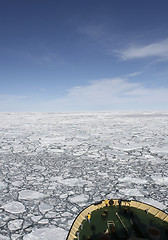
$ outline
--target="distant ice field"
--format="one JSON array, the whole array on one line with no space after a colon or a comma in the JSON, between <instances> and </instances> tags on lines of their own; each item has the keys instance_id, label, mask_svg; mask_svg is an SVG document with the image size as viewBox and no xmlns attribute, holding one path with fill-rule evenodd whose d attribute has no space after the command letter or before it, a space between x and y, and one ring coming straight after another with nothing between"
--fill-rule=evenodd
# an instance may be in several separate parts
<instances>
[{"instance_id":1,"label":"distant ice field","mask_svg":"<svg viewBox=\"0 0 168 240\"><path fill-rule=\"evenodd\" d=\"M122 198L139 200L153 205L168 212L168 112L151 112L135 113L107 112L97 113L0 113L0 239L5 240L22 240L50 240L55 239L64 240L74 219L83 208L96 201L106 198Z\"/></svg>"}]
</instances>

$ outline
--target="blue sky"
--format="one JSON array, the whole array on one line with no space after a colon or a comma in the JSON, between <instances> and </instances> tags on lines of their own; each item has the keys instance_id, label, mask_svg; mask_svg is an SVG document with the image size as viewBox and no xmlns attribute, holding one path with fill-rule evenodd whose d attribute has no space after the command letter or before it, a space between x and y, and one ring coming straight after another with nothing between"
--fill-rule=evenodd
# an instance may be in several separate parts
<instances>
[{"instance_id":1,"label":"blue sky","mask_svg":"<svg viewBox=\"0 0 168 240\"><path fill-rule=\"evenodd\" d=\"M51 111L111 111L168 110L168 1L159 0L100 0L63 0L59 1L53 0L0 0L0 112Z\"/></svg>"}]
</instances>

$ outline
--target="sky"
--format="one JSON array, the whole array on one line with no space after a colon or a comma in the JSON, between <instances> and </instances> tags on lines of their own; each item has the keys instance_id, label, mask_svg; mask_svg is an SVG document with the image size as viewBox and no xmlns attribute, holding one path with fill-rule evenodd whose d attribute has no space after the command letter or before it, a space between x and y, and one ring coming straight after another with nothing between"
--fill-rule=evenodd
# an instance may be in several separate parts
<instances>
[{"instance_id":1,"label":"sky","mask_svg":"<svg viewBox=\"0 0 168 240\"><path fill-rule=\"evenodd\" d=\"M0 0L0 112L59 112L94 111L168 111L168 105L168 0L162 0L60 0Z\"/></svg>"}]
</instances>

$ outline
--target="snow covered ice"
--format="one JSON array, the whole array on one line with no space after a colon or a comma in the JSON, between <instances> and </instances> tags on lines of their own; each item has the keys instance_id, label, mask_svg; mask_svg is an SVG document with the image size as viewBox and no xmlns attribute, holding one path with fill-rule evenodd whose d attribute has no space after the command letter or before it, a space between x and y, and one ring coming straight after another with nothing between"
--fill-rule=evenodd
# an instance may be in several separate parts
<instances>
[{"instance_id":1,"label":"snow covered ice","mask_svg":"<svg viewBox=\"0 0 168 240\"><path fill-rule=\"evenodd\" d=\"M0 235L0 239L39 240L55 239L64 240L74 219L83 208L94 202L106 198L129 198L144 201L168 212L168 112L120 113L112 113L105 113L0 113Z\"/></svg>"}]
</instances>

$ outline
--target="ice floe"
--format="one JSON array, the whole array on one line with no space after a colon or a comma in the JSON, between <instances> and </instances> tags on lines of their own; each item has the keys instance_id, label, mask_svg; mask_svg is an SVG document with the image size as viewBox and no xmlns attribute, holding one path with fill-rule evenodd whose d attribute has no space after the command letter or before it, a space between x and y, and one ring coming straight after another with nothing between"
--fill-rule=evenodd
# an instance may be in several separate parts
<instances>
[{"instance_id":1,"label":"ice floe","mask_svg":"<svg viewBox=\"0 0 168 240\"><path fill-rule=\"evenodd\" d=\"M15 220L10 220L8 223L8 227L10 231L15 231L21 229L23 223L23 219L17 219Z\"/></svg>"},{"instance_id":2,"label":"ice floe","mask_svg":"<svg viewBox=\"0 0 168 240\"><path fill-rule=\"evenodd\" d=\"M87 195L81 194L82 195L77 195L71 196L67 199L72 203L78 203L76 204L80 203L87 202L87 201L89 197Z\"/></svg>"},{"instance_id":3,"label":"ice floe","mask_svg":"<svg viewBox=\"0 0 168 240\"><path fill-rule=\"evenodd\" d=\"M166 185L167 187L168 183L168 177L157 176L153 176L152 178L156 184L161 185Z\"/></svg>"},{"instance_id":4,"label":"ice floe","mask_svg":"<svg viewBox=\"0 0 168 240\"><path fill-rule=\"evenodd\" d=\"M50 227L51 228L46 228L34 229L31 233L24 236L23 239L24 240L49 240L57 238L58 239L65 239L67 234L67 233L68 232L63 229L62 228Z\"/></svg>"},{"instance_id":5,"label":"ice floe","mask_svg":"<svg viewBox=\"0 0 168 240\"><path fill-rule=\"evenodd\" d=\"M38 225L39 224L45 225L49 223L49 219L42 219L38 221Z\"/></svg>"},{"instance_id":6,"label":"ice floe","mask_svg":"<svg viewBox=\"0 0 168 240\"><path fill-rule=\"evenodd\" d=\"M57 183L58 182L65 185L70 186L82 186L86 184L90 184L90 182L85 180L83 180L79 178L67 178L63 179L62 177L58 177L57 179Z\"/></svg>"},{"instance_id":7,"label":"ice floe","mask_svg":"<svg viewBox=\"0 0 168 240\"><path fill-rule=\"evenodd\" d=\"M6 188L7 187L7 183L5 183L5 182L0 180L0 190L2 190Z\"/></svg>"},{"instance_id":8,"label":"ice floe","mask_svg":"<svg viewBox=\"0 0 168 240\"><path fill-rule=\"evenodd\" d=\"M9 202L1 207L2 208L6 211L14 214L17 214L25 212L25 207L21 202L15 201L11 201L13 202Z\"/></svg>"},{"instance_id":9,"label":"ice floe","mask_svg":"<svg viewBox=\"0 0 168 240\"><path fill-rule=\"evenodd\" d=\"M31 220L35 222L38 222L42 217L42 215L36 216L37 215L33 215L32 217L31 215Z\"/></svg>"},{"instance_id":10,"label":"ice floe","mask_svg":"<svg viewBox=\"0 0 168 240\"><path fill-rule=\"evenodd\" d=\"M52 208L54 207L50 205L45 203L41 202L39 206L39 211L43 214L44 214L50 210L54 209Z\"/></svg>"},{"instance_id":11,"label":"ice floe","mask_svg":"<svg viewBox=\"0 0 168 240\"><path fill-rule=\"evenodd\" d=\"M19 199L29 200L43 198L45 195L44 194L37 191L29 190L23 190L19 192Z\"/></svg>"},{"instance_id":12,"label":"ice floe","mask_svg":"<svg viewBox=\"0 0 168 240\"><path fill-rule=\"evenodd\" d=\"M10 240L10 238L2 235L1 233L0 235L0 240Z\"/></svg>"},{"instance_id":13,"label":"ice floe","mask_svg":"<svg viewBox=\"0 0 168 240\"><path fill-rule=\"evenodd\" d=\"M133 188L135 189L131 189L123 188L125 189L120 189L119 192L124 195L128 197L128 196L132 197L135 196L139 196L137 197L141 196L144 196L143 193L142 193L137 189Z\"/></svg>"},{"instance_id":14,"label":"ice floe","mask_svg":"<svg viewBox=\"0 0 168 240\"><path fill-rule=\"evenodd\" d=\"M128 183L143 184L147 183L147 180L145 179L135 178L129 177L125 177L123 178L119 178L118 181L121 182Z\"/></svg>"}]
</instances>

